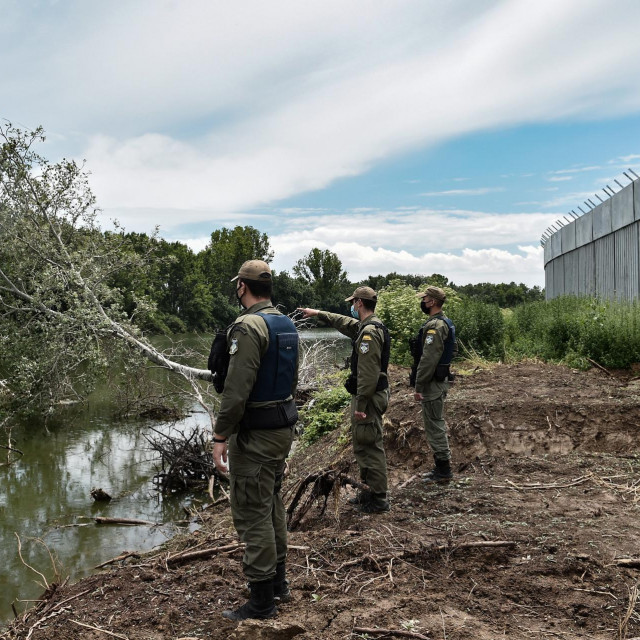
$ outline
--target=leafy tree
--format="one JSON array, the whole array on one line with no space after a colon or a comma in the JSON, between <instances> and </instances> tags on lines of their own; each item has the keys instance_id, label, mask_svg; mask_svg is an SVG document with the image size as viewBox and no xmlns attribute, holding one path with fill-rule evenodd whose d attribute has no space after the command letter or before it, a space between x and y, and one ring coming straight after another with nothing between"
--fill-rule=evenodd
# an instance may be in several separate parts
<instances>
[{"instance_id":1,"label":"leafy tree","mask_svg":"<svg viewBox=\"0 0 640 640\"><path fill-rule=\"evenodd\" d=\"M251 226L237 226L232 229L223 227L212 232L209 244L198 256L201 261L203 274L210 287L213 295L217 292L227 294L231 303L235 304L233 289L229 284L230 279L237 275L239 266L244 262L251 259L260 259L270 263L273 258L273 252L270 248L268 236Z\"/></svg>"},{"instance_id":2,"label":"leafy tree","mask_svg":"<svg viewBox=\"0 0 640 640\"><path fill-rule=\"evenodd\" d=\"M441 287L455 287L444 275L434 273L430 276L411 274L400 274L393 272L386 275L370 276L359 284L371 287L377 291L388 286L394 281L398 281L418 289L422 284L426 282L431 285Z\"/></svg>"},{"instance_id":3,"label":"leafy tree","mask_svg":"<svg viewBox=\"0 0 640 640\"><path fill-rule=\"evenodd\" d=\"M316 304L329 311L339 311L343 306L345 292L349 290L350 284L339 257L331 251L313 248L306 257L299 259L293 269L294 274L310 284L316 299Z\"/></svg>"},{"instance_id":4,"label":"leafy tree","mask_svg":"<svg viewBox=\"0 0 640 640\"><path fill-rule=\"evenodd\" d=\"M292 277L287 271L273 272L273 295L272 300L283 312L288 314L293 312L298 306L316 306L318 302L315 297L315 293L311 285L305 279L298 277Z\"/></svg>"},{"instance_id":5,"label":"leafy tree","mask_svg":"<svg viewBox=\"0 0 640 640\"><path fill-rule=\"evenodd\" d=\"M496 304L502 308L511 308L523 303L540 301L544 300L544 292L540 287L536 286L529 288L524 283L517 284L513 281L509 283L481 283L465 285L457 287L458 291L470 297L485 303Z\"/></svg>"},{"instance_id":6,"label":"leafy tree","mask_svg":"<svg viewBox=\"0 0 640 640\"><path fill-rule=\"evenodd\" d=\"M53 165L35 152L34 147L45 138L41 129L31 132L18 129L7 123L0 127L0 422L21 411L39 411L48 416L61 400L83 398L116 358L123 358L128 366L141 366L144 358L184 378L208 411L214 402L204 402L203 396L209 389L197 381L210 381L210 372L180 364L152 346L141 333L135 322L157 311L152 300L135 290L130 305L122 290L112 284L124 278L124 273L144 273L145 258L131 248L132 241L119 230L106 234L97 228L95 202L82 167L67 159Z\"/></svg>"}]
</instances>

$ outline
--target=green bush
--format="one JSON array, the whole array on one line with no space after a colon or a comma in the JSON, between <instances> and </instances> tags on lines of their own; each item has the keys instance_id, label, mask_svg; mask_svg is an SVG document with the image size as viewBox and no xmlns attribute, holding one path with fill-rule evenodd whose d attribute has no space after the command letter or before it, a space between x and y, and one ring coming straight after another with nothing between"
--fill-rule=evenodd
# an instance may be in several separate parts
<instances>
[{"instance_id":1,"label":"green bush","mask_svg":"<svg viewBox=\"0 0 640 640\"><path fill-rule=\"evenodd\" d=\"M327 433L333 431L341 425L345 408L350 404L351 396L343 386L343 376L341 376L337 386L314 393L311 399L300 412L300 420L304 426L300 441L307 445L314 443Z\"/></svg>"},{"instance_id":2,"label":"green bush","mask_svg":"<svg viewBox=\"0 0 640 640\"><path fill-rule=\"evenodd\" d=\"M504 359L505 322L503 313L496 304L483 303L475 300L465 299L455 306L455 310L451 316L456 328L456 334L461 344L459 348L460 355L466 356L465 349L472 353L474 352L482 357L489 359Z\"/></svg>"},{"instance_id":3,"label":"green bush","mask_svg":"<svg viewBox=\"0 0 640 640\"><path fill-rule=\"evenodd\" d=\"M515 308L507 321L507 348L512 358L533 357L562 362L577 368L588 368L590 359L610 368L627 368L631 363L640 361L640 306L638 302L608 301L592 298L565 296L550 301L525 304Z\"/></svg>"}]
</instances>

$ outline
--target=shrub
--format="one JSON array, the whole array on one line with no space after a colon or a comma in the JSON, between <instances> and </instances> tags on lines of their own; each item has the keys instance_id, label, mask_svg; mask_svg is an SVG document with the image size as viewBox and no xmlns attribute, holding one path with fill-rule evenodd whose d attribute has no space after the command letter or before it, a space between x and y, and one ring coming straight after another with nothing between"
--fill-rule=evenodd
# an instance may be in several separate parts
<instances>
[{"instance_id":1,"label":"shrub","mask_svg":"<svg viewBox=\"0 0 640 640\"><path fill-rule=\"evenodd\" d=\"M343 386L344 374L337 379L338 385L330 388L315 392L309 402L300 412L300 420L303 425L303 431L300 440L306 445L314 443L327 433L333 431L340 426L343 420L344 410L350 403L351 396Z\"/></svg>"},{"instance_id":2,"label":"shrub","mask_svg":"<svg viewBox=\"0 0 640 640\"><path fill-rule=\"evenodd\" d=\"M609 301L593 298L566 296L549 301L525 304L515 308L507 321L507 348L513 357L539 357L546 360L559 361L578 368L586 368L590 359L610 368L626 368L632 363L640 360L640 305L636 302L613 300Z\"/></svg>"}]
</instances>

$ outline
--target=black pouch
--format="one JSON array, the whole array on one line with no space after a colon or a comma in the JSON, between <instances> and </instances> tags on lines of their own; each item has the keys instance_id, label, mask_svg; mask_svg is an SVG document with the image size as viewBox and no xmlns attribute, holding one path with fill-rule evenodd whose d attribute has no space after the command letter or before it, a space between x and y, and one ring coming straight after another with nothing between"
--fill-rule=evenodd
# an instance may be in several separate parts
<instances>
[{"instance_id":1,"label":"black pouch","mask_svg":"<svg viewBox=\"0 0 640 640\"><path fill-rule=\"evenodd\" d=\"M229 355L227 347L227 336L226 331L217 331L213 341L208 359L207 367L212 373L214 387L217 393L222 393L224 389L224 385L229 365Z\"/></svg>"},{"instance_id":2,"label":"black pouch","mask_svg":"<svg viewBox=\"0 0 640 640\"><path fill-rule=\"evenodd\" d=\"M298 411L294 401L290 399L290 401L278 405L278 409L282 417L284 424L283 426L292 427L297 423L298 419Z\"/></svg>"},{"instance_id":3,"label":"black pouch","mask_svg":"<svg viewBox=\"0 0 640 640\"><path fill-rule=\"evenodd\" d=\"M413 366L412 366L410 371L409 378L409 386L411 387L415 387L417 375L417 368Z\"/></svg>"},{"instance_id":4,"label":"black pouch","mask_svg":"<svg viewBox=\"0 0 640 640\"><path fill-rule=\"evenodd\" d=\"M345 389L352 395L356 395L357 391L357 378L351 374L347 379L344 384Z\"/></svg>"},{"instance_id":5,"label":"black pouch","mask_svg":"<svg viewBox=\"0 0 640 640\"><path fill-rule=\"evenodd\" d=\"M448 379L450 372L450 366L447 364L438 364L435 371L434 378L437 382L442 382Z\"/></svg>"}]
</instances>

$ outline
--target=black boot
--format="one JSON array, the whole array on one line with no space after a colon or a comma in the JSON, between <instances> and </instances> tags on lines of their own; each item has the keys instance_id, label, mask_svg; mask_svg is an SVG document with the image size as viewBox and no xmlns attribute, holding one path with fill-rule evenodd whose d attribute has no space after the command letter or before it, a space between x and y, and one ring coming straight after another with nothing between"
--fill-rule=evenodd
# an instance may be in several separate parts
<instances>
[{"instance_id":1,"label":"black boot","mask_svg":"<svg viewBox=\"0 0 640 640\"><path fill-rule=\"evenodd\" d=\"M248 619L264 619L276 617L277 611L274 601L274 590L273 579L259 582L253 582L249 584L251 594L249 601L235 610L226 610L221 614L226 618L235 621L240 621Z\"/></svg>"},{"instance_id":2,"label":"black boot","mask_svg":"<svg viewBox=\"0 0 640 640\"><path fill-rule=\"evenodd\" d=\"M367 490L359 491L358 492L355 497L348 499L348 503L352 505L361 505L365 504L371 500L371 492Z\"/></svg>"},{"instance_id":3,"label":"black boot","mask_svg":"<svg viewBox=\"0 0 640 640\"><path fill-rule=\"evenodd\" d=\"M286 579L286 572L285 563L283 562L276 565L276 574L273 580L273 586L274 600L278 603L283 603L291 601L291 593L289 589L289 583Z\"/></svg>"},{"instance_id":4,"label":"black boot","mask_svg":"<svg viewBox=\"0 0 640 640\"><path fill-rule=\"evenodd\" d=\"M378 513L390 511L390 506L387 497L387 493L371 493L370 500L360 506L360 511L364 513Z\"/></svg>"},{"instance_id":5,"label":"black boot","mask_svg":"<svg viewBox=\"0 0 640 640\"><path fill-rule=\"evenodd\" d=\"M441 483L448 483L453 477L453 475L450 464L450 460L440 460L436 459L434 469L423 477L423 482L428 484Z\"/></svg>"}]
</instances>

